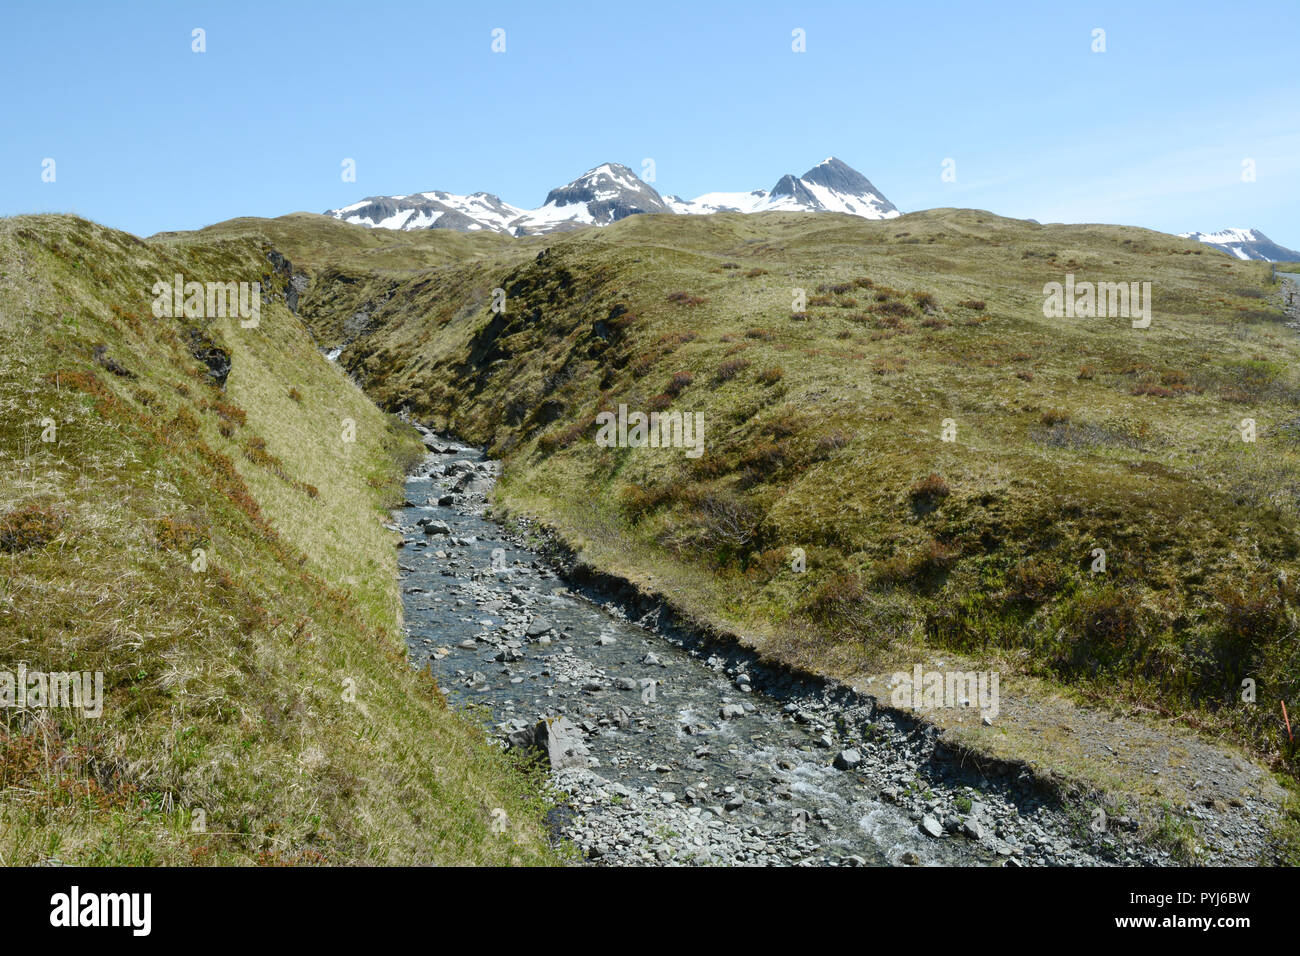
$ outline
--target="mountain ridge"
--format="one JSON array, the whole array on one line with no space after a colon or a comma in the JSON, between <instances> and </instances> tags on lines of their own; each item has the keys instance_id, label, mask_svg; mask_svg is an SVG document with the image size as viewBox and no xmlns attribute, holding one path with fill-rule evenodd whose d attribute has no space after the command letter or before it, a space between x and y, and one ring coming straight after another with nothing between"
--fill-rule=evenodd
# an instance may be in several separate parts
<instances>
[{"instance_id":1,"label":"mountain ridge","mask_svg":"<svg viewBox=\"0 0 1300 956\"><path fill-rule=\"evenodd\" d=\"M373 196L339 208L326 210L324 214L353 224L397 230L446 229L465 232L490 231L516 236L547 234L589 225L604 226L630 215L650 213L675 214L708 214L725 211L748 213L768 211L842 212L868 219L896 218L901 212L860 173L832 155L800 176L783 174L770 191L759 189L748 192L710 192L688 201L672 194L666 198L625 165L607 162L593 168L568 183L549 191L542 206L529 210L506 203L493 193L482 192L460 195L437 190L394 196Z\"/></svg>"},{"instance_id":2,"label":"mountain ridge","mask_svg":"<svg viewBox=\"0 0 1300 956\"><path fill-rule=\"evenodd\" d=\"M1300 261L1300 252L1283 247L1276 243L1257 229L1228 228L1215 233L1194 232L1179 234L1179 238L1194 239L1205 244L1214 246L1239 259L1246 260L1281 261Z\"/></svg>"}]
</instances>

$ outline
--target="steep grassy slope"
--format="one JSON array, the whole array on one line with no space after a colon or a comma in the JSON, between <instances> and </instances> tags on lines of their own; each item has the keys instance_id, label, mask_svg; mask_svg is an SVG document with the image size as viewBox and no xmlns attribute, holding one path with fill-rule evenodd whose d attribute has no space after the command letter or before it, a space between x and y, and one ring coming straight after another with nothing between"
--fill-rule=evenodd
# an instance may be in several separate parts
<instances>
[{"instance_id":1,"label":"steep grassy slope","mask_svg":"<svg viewBox=\"0 0 1300 956\"><path fill-rule=\"evenodd\" d=\"M1297 470L1297 333L1284 326L1264 264L1235 261L1193 242L1130 227L1037 225L970 210L934 210L880 223L839 216L632 217L611 227L520 243L481 243L462 265L443 236L378 237L392 269L347 268L318 221L302 245L316 279L303 304L309 323L378 401L485 443L508 460L501 501L549 521L591 561L666 593L690 612L735 631L780 658L855 680L916 661L981 662L1004 670L1003 686L1047 696L1063 685L1079 698L1147 711L1241 741L1295 773L1279 701L1296 701ZM706 452L694 460L678 449L598 447L596 413L619 406L704 413ZM1154 305L1150 328L1134 328L1129 318L1045 318L1043 285L1070 275L1093 282L1151 282ZM988 751L1041 758L1042 728L1032 724L1018 736L1008 728L963 730ZM492 312L493 288L506 290L505 313ZM304 219L265 224L267 229L307 229ZM794 548L807 553L807 571L792 570ZM1096 548L1106 550L1105 572L1093 573ZM1255 702L1241 700L1246 679L1255 681ZM1255 421L1255 441L1242 440L1246 418Z\"/></svg>"},{"instance_id":2,"label":"steep grassy slope","mask_svg":"<svg viewBox=\"0 0 1300 956\"><path fill-rule=\"evenodd\" d=\"M448 711L430 677L408 667L401 635L393 536L383 528L384 508L400 500L403 465L422 453L413 432L377 410L339 369L325 361L287 304L292 269L261 239L184 236L146 242L70 217L40 216L0 221L0 670L102 671L106 698L101 718L65 709L0 709L0 863L525 863L551 860L541 831L537 793L481 735ZM151 286L178 273L188 280L263 282L263 310L255 329L234 318L155 319ZM496 807L509 816L506 833L493 832Z\"/></svg>"}]
</instances>

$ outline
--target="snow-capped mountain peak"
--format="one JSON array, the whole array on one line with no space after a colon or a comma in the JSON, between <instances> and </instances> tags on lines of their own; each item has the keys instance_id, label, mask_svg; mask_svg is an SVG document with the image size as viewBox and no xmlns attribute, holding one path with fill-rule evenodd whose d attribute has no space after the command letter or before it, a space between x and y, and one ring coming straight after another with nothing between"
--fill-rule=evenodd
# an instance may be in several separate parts
<instances>
[{"instance_id":1,"label":"snow-capped mountain peak","mask_svg":"<svg viewBox=\"0 0 1300 956\"><path fill-rule=\"evenodd\" d=\"M1213 233L1205 233L1195 232L1180 234L1181 238L1193 239L1206 244L1214 246L1240 259L1247 260L1251 259L1269 261L1300 261L1300 253L1280 246L1256 229L1229 228Z\"/></svg>"},{"instance_id":2,"label":"snow-capped mountain peak","mask_svg":"<svg viewBox=\"0 0 1300 956\"><path fill-rule=\"evenodd\" d=\"M800 211L841 212L871 219L896 218L900 213L864 176L832 155L797 178L792 174L783 175L770 191L757 190L749 193L709 193L689 201L669 196L669 204L677 212L705 214L722 211L754 212L771 211Z\"/></svg>"},{"instance_id":3,"label":"snow-capped mountain peak","mask_svg":"<svg viewBox=\"0 0 1300 956\"><path fill-rule=\"evenodd\" d=\"M650 193L658 200L658 194L646 184L629 168L623 165L614 163L605 163L587 172L565 186L551 191L547 198L548 202L561 195L581 193L587 194L601 200L608 200L627 193L641 194Z\"/></svg>"},{"instance_id":4,"label":"snow-capped mountain peak","mask_svg":"<svg viewBox=\"0 0 1300 956\"><path fill-rule=\"evenodd\" d=\"M519 235L549 232L561 228L592 224L605 225L634 214L645 213L669 213L673 211L653 188L644 182L628 167L614 163L606 163L591 170L564 186L551 190L542 207L524 215L512 225L514 234Z\"/></svg>"},{"instance_id":5,"label":"snow-capped mountain peak","mask_svg":"<svg viewBox=\"0 0 1300 956\"><path fill-rule=\"evenodd\" d=\"M800 178L805 187L810 191L821 208L827 211L837 211L873 218L891 218L889 213L898 214L896 208L878 192L866 177L835 157L830 157L808 171Z\"/></svg>"},{"instance_id":6,"label":"snow-capped mountain peak","mask_svg":"<svg viewBox=\"0 0 1300 956\"><path fill-rule=\"evenodd\" d=\"M480 192L465 196L435 191L402 196L374 197L325 213L335 218L365 226L406 230L435 228L465 231L487 230L516 235L541 234L589 225L604 226L631 215L646 213L701 214L728 212L752 213L770 211L841 212L872 219L894 218L900 213L861 173L832 156L798 177L788 174L780 178L771 191L709 192L689 201L673 195L664 198L626 166L616 163L602 163L566 185L550 190L542 206L530 211L511 206L494 195Z\"/></svg>"}]
</instances>

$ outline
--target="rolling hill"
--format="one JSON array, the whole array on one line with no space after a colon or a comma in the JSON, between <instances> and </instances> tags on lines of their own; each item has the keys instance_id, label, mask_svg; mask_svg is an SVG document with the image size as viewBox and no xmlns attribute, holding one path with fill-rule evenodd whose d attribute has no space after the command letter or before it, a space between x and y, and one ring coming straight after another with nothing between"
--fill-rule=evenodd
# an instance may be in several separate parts
<instances>
[{"instance_id":1,"label":"rolling hill","mask_svg":"<svg viewBox=\"0 0 1300 956\"><path fill-rule=\"evenodd\" d=\"M486 231L366 229L313 214L234 221L143 242L63 216L5 221L7 335L5 385L12 435L4 512L36 536L6 559L6 594L50 602L40 620L69 621L83 593L118 594L122 567L146 600L132 622L107 598L86 627L13 625L3 639L111 664L111 700L134 702L122 724L61 728L71 748L168 754L154 765L119 764L117 787L158 794L166 807L205 801L241 807L241 830L215 844L225 860L308 851L336 859L542 859L535 796L398 663L391 551L378 517L409 440L319 354L326 350L379 407L488 446L505 464L496 507L535 518L584 565L629 581L712 632L733 635L768 658L885 694L889 673L917 665L995 668L1003 674L1003 714L991 726L934 716L952 746L1145 811L1172 841L1184 832L1165 818L1204 799L1196 760L1168 764L1168 754L1216 752L1243 770L1224 782L1281 801L1261 765L1293 787L1296 755L1280 711L1297 686L1298 343L1262 263L1231 260L1195 241L1129 227L1039 225L974 210L939 209L887 219L781 212L627 216L602 228L517 237ZM151 282L177 271L266 282L271 297L260 338L226 324L148 320ZM620 409L702 417L703 454L676 447L610 447L596 440L598 415ZM20 810L86 855L121 823L120 809L46 820L38 802ZM1052 284L1097 289L1102 313L1130 289L1134 314L1056 316L1046 306ZM378 699L365 710L374 733L358 732L355 711L322 691L364 662ZM331 841L304 823L293 773L328 781ZM195 584L174 552L210 539L224 572L218 596ZM68 447L32 449L42 407L84 436ZM506 847L478 829L489 803L524 822ZM232 357L224 387L196 362L208 341ZM328 442L344 416L367 438L348 460ZM171 855L207 846L158 816ZM375 806L360 830L345 825L354 800ZM429 767L462 758L451 790ZM228 756L241 745L265 755L253 769ZM346 784L373 772L389 783L370 792ZM72 556L77 588L50 585ZM220 675L226 693L182 697ZM215 622L233 604L243 639ZM201 742L181 747L173 711ZM1147 282L1150 324L1137 319ZM251 700L232 714L216 700ZM123 634L165 633L140 645ZM285 835L270 816L299 821ZM10 843L11 856L46 852Z\"/></svg>"},{"instance_id":2,"label":"rolling hill","mask_svg":"<svg viewBox=\"0 0 1300 956\"><path fill-rule=\"evenodd\" d=\"M381 412L318 350L295 311L302 276L265 241L141 240L67 215L0 219L0 659L33 671L102 674L102 713L9 704L0 713L0 862L7 864L510 864L554 861L541 827L542 794L472 727L448 710L431 678L407 665L388 508L401 501L404 467L424 454L415 431ZM259 282L262 296L258 318L159 316L154 284L170 286L176 274L201 283ZM498 807L513 821L505 834L491 829Z\"/></svg>"},{"instance_id":3,"label":"rolling hill","mask_svg":"<svg viewBox=\"0 0 1300 956\"><path fill-rule=\"evenodd\" d=\"M891 671L943 662L1001 668L1012 705L997 727L948 727L971 750L1029 764L1158 806L1191 806L1198 781L1153 775L1149 749L1118 757L1081 740L1141 737L1122 721L1156 721L1162 734L1198 732L1237 740L1287 776L1295 770L1280 704L1295 694L1296 592L1297 343L1262 264L1231 260L1193 241L1131 227L1042 225L949 208L880 221L833 215L633 216L602 229L481 244L459 265L441 239L382 242L367 253L381 268L327 253L340 226L301 216L264 225L319 264L303 312L323 347L342 348L340 360L379 404L482 443L506 460L500 508L537 517L587 562L663 597L708 628L735 635L772 658L865 686L883 687ZM627 409L704 415L706 452L694 459L673 448L599 446L597 414ZM1044 314L1049 283L1151 283L1151 325L1123 316L1056 318ZM1057 731L1099 708L1118 719L1072 738ZM806 572L791 571L796 548L806 555Z\"/></svg>"}]
</instances>

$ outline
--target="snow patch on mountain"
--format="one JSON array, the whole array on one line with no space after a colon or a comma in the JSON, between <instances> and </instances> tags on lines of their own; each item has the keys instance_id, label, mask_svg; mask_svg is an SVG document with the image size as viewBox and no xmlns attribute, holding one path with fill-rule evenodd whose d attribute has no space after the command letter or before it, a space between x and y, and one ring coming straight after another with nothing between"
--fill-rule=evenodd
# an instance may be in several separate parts
<instances>
[{"instance_id":1,"label":"snow patch on mountain","mask_svg":"<svg viewBox=\"0 0 1300 956\"><path fill-rule=\"evenodd\" d=\"M481 192L465 196L439 191L387 197L371 197L325 214L344 221L375 228L407 230L443 228L461 231L471 231L487 228L497 231L506 231L508 224L524 214L523 210L505 203L494 195Z\"/></svg>"},{"instance_id":2,"label":"snow patch on mountain","mask_svg":"<svg viewBox=\"0 0 1300 956\"><path fill-rule=\"evenodd\" d=\"M1195 232L1180 234L1181 238L1193 239L1206 244L1214 246L1242 260L1285 261L1300 261L1300 253L1276 244L1259 230L1253 229L1230 228L1213 233L1205 233Z\"/></svg>"},{"instance_id":3,"label":"snow patch on mountain","mask_svg":"<svg viewBox=\"0 0 1300 956\"><path fill-rule=\"evenodd\" d=\"M758 211L769 195L766 190L755 190L750 192L712 192L704 194L692 200L685 200L675 196L669 196L664 199L674 212L680 214L709 214L719 212L735 212L750 213Z\"/></svg>"}]
</instances>

